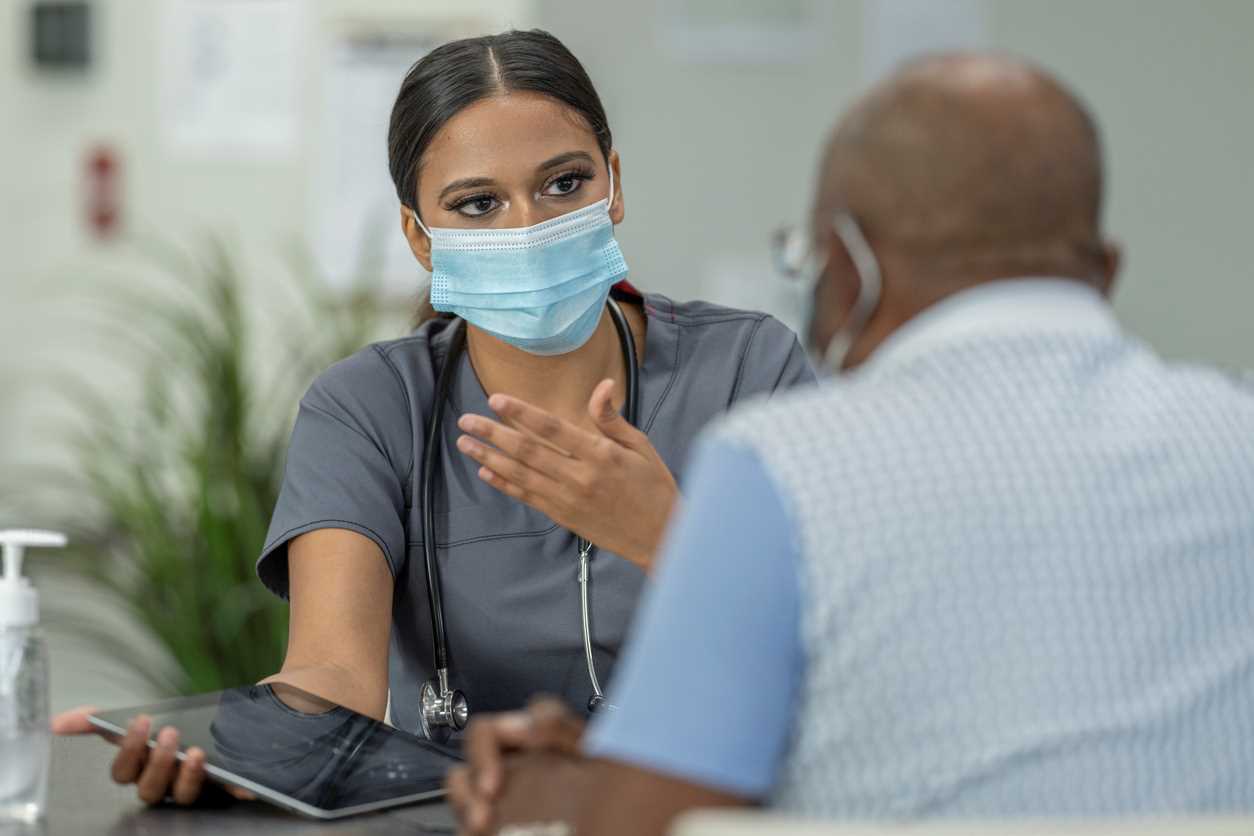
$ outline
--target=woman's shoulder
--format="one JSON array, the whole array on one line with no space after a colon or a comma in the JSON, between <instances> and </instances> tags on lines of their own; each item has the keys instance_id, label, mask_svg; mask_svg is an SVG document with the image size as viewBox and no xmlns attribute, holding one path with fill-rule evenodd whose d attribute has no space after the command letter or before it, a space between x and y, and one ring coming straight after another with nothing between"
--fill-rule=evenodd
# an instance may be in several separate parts
<instances>
[{"instance_id":1,"label":"woman's shoulder","mask_svg":"<svg viewBox=\"0 0 1254 836\"><path fill-rule=\"evenodd\" d=\"M733 388L732 400L751 395L814 382L814 375L802 346L795 333L777 318L761 311L738 309L700 300L676 302L660 294L646 294L644 298L650 326L673 330L676 346L675 356L680 365L700 367L702 374L730 377Z\"/></svg>"},{"instance_id":2,"label":"woman's shoulder","mask_svg":"<svg viewBox=\"0 0 1254 836\"><path fill-rule=\"evenodd\" d=\"M650 319L686 330L708 329L729 334L761 336L768 340L783 342L790 345L797 340L795 333L775 317L762 311L730 307L703 300L676 301L657 293L648 293L643 295L645 307Z\"/></svg>"},{"instance_id":3,"label":"woman's shoulder","mask_svg":"<svg viewBox=\"0 0 1254 836\"><path fill-rule=\"evenodd\" d=\"M760 311L730 307L703 300L675 301L661 294L649 293L644 295L644 303L650 322L681 329L687 337L700 338L700 342L716 343L726 348L740 347L743 352L751 347L800 351L800 344L796 334L785 324L770 314Z\"/></svg>"},{"instance_id":4,"label":"woman's shoulder","mask_svg":"<svg viewBox=\"0 0 1254 836\"><path fill-rule=\"evenodd\" d=\"M313 382L302 401L302 406L324 410L348 418L355 424L363 421L408 427L413 401L433 386L433 354L443 353L442 337L448 320L432 320L422 324L410 334L399 338L372 343L325 369Z\"/></svg>"}]
</instances>

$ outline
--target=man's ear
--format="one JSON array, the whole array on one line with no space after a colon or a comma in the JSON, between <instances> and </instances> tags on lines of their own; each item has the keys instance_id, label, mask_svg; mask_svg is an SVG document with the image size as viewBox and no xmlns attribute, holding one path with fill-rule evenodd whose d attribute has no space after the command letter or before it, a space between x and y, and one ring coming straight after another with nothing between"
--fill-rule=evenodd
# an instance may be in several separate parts
<instances>
[{"instance_id":1,"label":"man's ear","mask_svg":"<svg viewBox=\"0 0 1254 836\"><path fill-rule=\"evenodd\" d=\"M608 160L608 165L613 173L614 188L615 194L610 196L609 215L614 225L621 223L625 216L625 207L623 198L620 159L617 151L611 150Z\"/></svg>"},{"instance_id":2,"label":"man's ear","mask_svg":"<svg viewBox=\"0 0 1254 836\"><path fill-rule=\"evenodd\" d=\"M431 259L431 240L418 224L410 208L402 205L400 211L401 229L415 257L427 272L432 272Z\"/></svg>"},{"instance_id":3,"label":"man's ear","mask_svg":"<svg viewBox=\"0 0 1254 836\"><path fill-rule=\"evenodd\" d=\"M1101 271L1099 278L1099 290L1108 299L1112 297L1122 263L1122 247L1117 243L1108 241L1103 244L1101 254L1102 258Z\"/></svg>"}]
</instances>

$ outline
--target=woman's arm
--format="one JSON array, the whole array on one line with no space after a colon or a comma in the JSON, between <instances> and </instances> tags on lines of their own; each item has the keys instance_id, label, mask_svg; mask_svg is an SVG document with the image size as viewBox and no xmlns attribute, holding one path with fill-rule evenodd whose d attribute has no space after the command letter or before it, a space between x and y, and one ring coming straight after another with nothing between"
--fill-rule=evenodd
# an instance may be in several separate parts
<instances>
[{"instance_id":1,"label":"woman's arm","mask_svg":"<svg viewBox=\"0 0 1254 836\"><path fill-rule=\"evenodd\" d=\"M388 690L388 652L393 581L381 549L367 537L342 529L321 529L296 537L288 546L290 594L289 642L282 669L264 682L284 682L377 719L384 719ZM150 719L142 716L133 720L111 767L112 778L120 784L136 784L140 799L151 804L172 796L180 804L190 804L200 797L205 779L205 753L197 747L189 749L186 761L177 761L178 733L173 727L160 730L155 749L148 748ZM54 733L73 734L96 731L85 719L93 710L85 707L57 716L52 723ZM289 696L284 700L296 710L324 711L323 704L304 706Z\"/></svg>"},{"instance_id":2,"label":"woman's arm","mask_svg":"<svg viewBox=\"0 0 1254 836\"><path fill-rule=\"evenodd\" d=\"M376 719L383 720L388 694L388 646L390 633L393 581L384 556L376 543L364 536L348 530L331 528L311 531L292 540L288 547L290 595L289 641L282 669L263 682L284 682Z\"/></svg>"}]
</instances>

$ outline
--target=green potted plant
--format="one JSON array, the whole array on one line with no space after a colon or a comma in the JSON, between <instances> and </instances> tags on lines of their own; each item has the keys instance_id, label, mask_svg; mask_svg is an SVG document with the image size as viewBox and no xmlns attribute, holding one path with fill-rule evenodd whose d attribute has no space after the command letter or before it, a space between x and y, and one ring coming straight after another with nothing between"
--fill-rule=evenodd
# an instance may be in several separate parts
<instances>
[{"instance_id":1,"label":"green potted plant","mask_svg":"<svg viewBox=\"0 0 1254 836\"><path fill-rule=\"evenodd\" d=\"M316 277L307 258L292 258L289 274L278 279L286 296L280 316L260 314L245 301L246 291L257 285L244 280L236 260L222 243L210 242L193 256L165 247L151 252L161 278L142 293L111 288L96 300L102 328L127 349L127 361L142 381L139 401L120 404L98 383L73 375L61 387L79 418L67 434L76 475L88 501L65 526L72 529L75 554L71 566L122 606L158 643L173 663L167 671L134 662L139 657L91 619L64 607L50 614L49 622L98 647L161 693L197 693L235 686L273 674L281 662L286 644L287 608L257 582L254 570L281 483L284 452L300 395L319 371L389 329L393 335L405 327L399 310L388 311L373 280L359 279L350 292L336 291Z\"/></svg>"}]
</instances>

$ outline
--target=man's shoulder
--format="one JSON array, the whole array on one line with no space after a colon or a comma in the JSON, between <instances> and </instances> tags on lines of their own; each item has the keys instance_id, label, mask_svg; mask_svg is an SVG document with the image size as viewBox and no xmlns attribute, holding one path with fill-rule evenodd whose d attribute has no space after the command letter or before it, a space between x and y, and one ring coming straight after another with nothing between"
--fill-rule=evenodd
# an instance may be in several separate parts
<instances>
[{"instance_id":1,"label":"man's shoulder","mask_svg":"<svg viewBox=\"0 0 1254 836\"><path fill-rule=\"evenodd\" d=\"M800 444L813 439L812 426L818 417L825 424L830 425L840 420L840 414L850 411L848 395L853 387L841 381L827 380L813 386L798 388L768 398L762 397L753 399L717 420L710 426L710 436L714 439L757 448L768 443Z\"/></svg>"}]
</instances>

